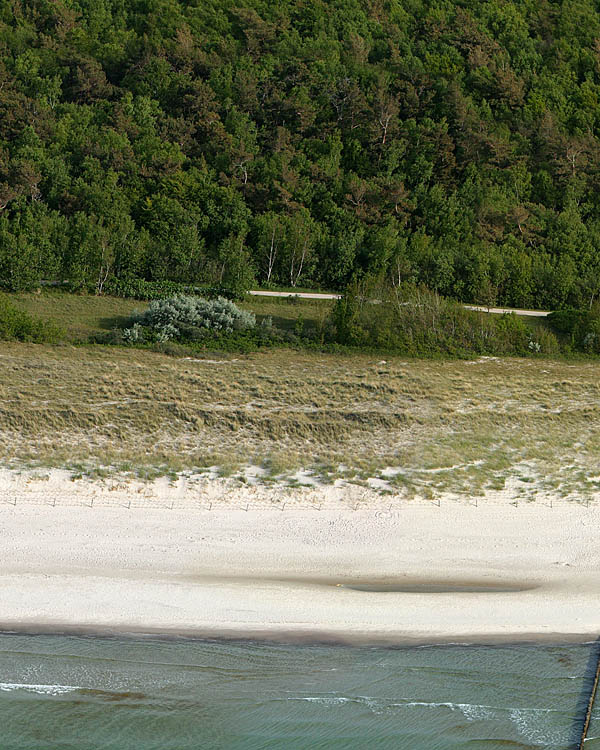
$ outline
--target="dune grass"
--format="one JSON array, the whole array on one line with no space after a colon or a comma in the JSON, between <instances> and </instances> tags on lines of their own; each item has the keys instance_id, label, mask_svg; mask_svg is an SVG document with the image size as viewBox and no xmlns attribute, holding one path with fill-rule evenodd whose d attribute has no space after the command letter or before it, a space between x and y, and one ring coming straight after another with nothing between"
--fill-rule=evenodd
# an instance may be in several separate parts
<instances>
[{"instance_id":1,"label":"dune grass","mask_svg":"<svg viewBox=\"0 0 600 750\"><path fill-rule=\"evenodd\" d=\"M0 460L7 466L69 466L82 473L125 472L147 477L217 466L220 474L237 477L249 463L264 467L266 483L308 468L327 483L339 478L362 484L379 477L390 491L429 495L451 491L465 496L508 487L519 497L532 499L543 489L556 496L585 497L600 489L600 386L597 363L485 358L474 361L411 361L363 356L326 355L277 349L249 355L218 356L212 359L176 359L148 351L107 347L46 346L29 344L2 344L0 348Z\"/></svg>"}]
</instances>

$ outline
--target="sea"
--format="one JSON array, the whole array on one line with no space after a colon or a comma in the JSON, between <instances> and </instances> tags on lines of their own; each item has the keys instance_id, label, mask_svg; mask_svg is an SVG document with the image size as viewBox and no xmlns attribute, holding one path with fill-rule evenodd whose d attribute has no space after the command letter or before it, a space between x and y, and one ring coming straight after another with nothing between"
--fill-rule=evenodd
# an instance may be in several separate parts
<instances>
[{"instance_id":1,"label":"sea","mask_svg":"<svg viewBox=\"0 0 600 750\"><path fill-rule=\"evenodd\" d=\"M175 750L223 748L245 750L357 749L460 750L569 750L577 747L590 687L590 673L599 644L448 645L392 648L179 639L4 634L0 636L0 749L7 750ZM600 749L600 709L594 709L586 750Z\"/></svg>"}]
</instances>

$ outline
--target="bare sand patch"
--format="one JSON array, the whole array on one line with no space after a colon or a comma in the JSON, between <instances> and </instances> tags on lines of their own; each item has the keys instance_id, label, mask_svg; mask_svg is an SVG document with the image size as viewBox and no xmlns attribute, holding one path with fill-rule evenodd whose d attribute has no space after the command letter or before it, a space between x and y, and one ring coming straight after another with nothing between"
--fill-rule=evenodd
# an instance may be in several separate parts
<instances>
[{"instance_id":1,"label":"bare sand patch","mask_svg":"<svg viewBox=\"0 0 600 750\"><path fill-rule=\"evenodd\" d=\"M372 506L356 511L345 505L319 511L291 504L283 513L268 496L252 511L241 510L231 498L208 511L166 507L150 503L141 508L87 502L88 494L51 505L25 501L0 504L0 585L0 626L5 629L83 632L130 632L383 643L569 638L586 639L600 630L600 549L596 538L600 514L598 506L491 503L476 506L450 500L439 505L410 503L389 512ZM71 496L78 487L71 482Z\"/></svg>"}]
</instances>

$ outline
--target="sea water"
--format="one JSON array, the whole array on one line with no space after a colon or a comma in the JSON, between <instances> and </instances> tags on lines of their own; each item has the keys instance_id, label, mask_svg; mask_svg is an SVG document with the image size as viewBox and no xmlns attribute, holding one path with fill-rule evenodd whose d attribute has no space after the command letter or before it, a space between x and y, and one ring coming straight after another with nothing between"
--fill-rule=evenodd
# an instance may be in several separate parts
<instances>
[{"instance_id":1,"label":"sea water","mask_svg":"<svg viewBox=\"0 0 600 750\"><path fill-rule=\"evenodd\" d=\"M228 748L244 750L385 748L419 750L538 748L564 750L575 747L589 686L592 645L520 645L489 647L474 645L386 648L310 645L281 645L253 642L111 638L0 634L0 747L4 750L170 750ZM600 712L596 709L586 749L600 748Z\"/></svg>"}]
</instances>

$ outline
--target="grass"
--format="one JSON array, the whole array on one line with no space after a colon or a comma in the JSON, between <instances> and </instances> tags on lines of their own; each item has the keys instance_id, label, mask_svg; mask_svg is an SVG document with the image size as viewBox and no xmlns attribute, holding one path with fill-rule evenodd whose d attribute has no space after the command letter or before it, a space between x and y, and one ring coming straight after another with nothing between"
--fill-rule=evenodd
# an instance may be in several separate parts
<instances>
[{"instance_id":1,"label":"grass","mask_svg":"<svg viewBox=\"0 0 600 750\"><path fill-rule=\"evenodd\" d=\"M297 332L298 326L303 326L306 332L322 327L335 302L330 300L295 299L262 297L248 297L240 306L253 312L256 316L259 323L265 318L271 317L274 325L284 330Z\"/></svg>"},{"instance_id":2,"label":"grass","mask_svg":"<svg viewBox=\"0 0 600 750\"><path fill-rule=\"evenodd\" d=\"M134 310L144 308L145 304L139 301L110 297L98 297L90 295L79 295L56 291L45 291L39 294L31 293L15 293L8 295L15 304L30 314L49 320L62 328L71 342L84 342L92 335L123 326Z\"/></svg>"},{"instance_id":3,"label":"grass","mask_svg":"<svg viewBox=\"0 0 600 750\"><path fill-rule=\"evenodd\" d=\"M50 320L61 327L66 333L68 341L75 343L87 341L90 336L124 326L134 310L143 310L146 306L146 302L112 297L70 294L65 292L49 290L39 294L29 293L12 294L8 295L13 302L28 313ZM299 320L306 330L322 325L330 310L333 302L328 300L315 300L276 298L248 297L240 306L255 313L259 323L263 318L271 317L274 325L285 330L295 331Z\"/></svg>"},{"instance_id":4,"label":"grass","mask_svg":"<svg viewBox=\"0 0 600 750\"><path fill-rule=\"evenodd\" d=\"M143 302L106 297L81 296L48 289L41 294L13 294L11 299L26 311L53 321L67 331L67 345L51 347L22 344L0 344L0 458L6 465L69 466L80 474L132 473L147 479L217 466L219 475L237 477L249 463L262 466L266 484L291 476L299 469L310 469L326 483L342 480L366 486L373 477L386 480L382 489L432 497L444 491L465 494L507 489L528 500L541 491L554 495L585 498L600 488L600 387L594 362L482 358L474 362L412 361L374 355L332 355L276 349L249 355L211 354L212 359L172 359L151 351L99 346L76 346L98 333L122 325ZM250 297L241 306L291 332L321 328L334 302L330 301ZM547 326L545 319L530 318L531 327Z\"/></svg>"},{"instance_id":5,"label":"grass","mask_svg":"<svg viewBox=\"0 0 600 750\"><path fill-rule=\"evenodd\" d=\"M374 476L387 480L390 490L433 496L445 491L465 495L508 488L526 500L546 491L557 497L585 498L598 489L600 470L600 384L597 363L484 358L473 361L422 361L273 350L247 355L230 355L209 359L176 359L148 351L94 346L49 346L10 343L0 346L0 461L12 466L71 466L81 473L132 473L149 478L218 466L221 473L234 477L248 464L264 466L266 483L306 468L329 482L339 479L362 484Z\"/></svg>"},{"instance_id":6,"label":"grass","mask_svg":"<svg viewBox=\"0 0 600 750\"><path fill-rule=\"evenodd\" d=\"M92 336L125 325L134 310L144 309L146 302L112 297L98 297L91 295L78 295L50 289L38 294L31 293L9 294L12 301L28 313L50 320L66 332L67 340L73 343L85 342ZM308 334L322 328L335 303L331 300L321 300L248 296L239 306L256 314L259 323L265 318L272 317L273 324L281 329L298 333L300 328ZM524 321L534 332L542 328L551 330L546 318L528 317Z\"/></svg>"}]
</instances>

